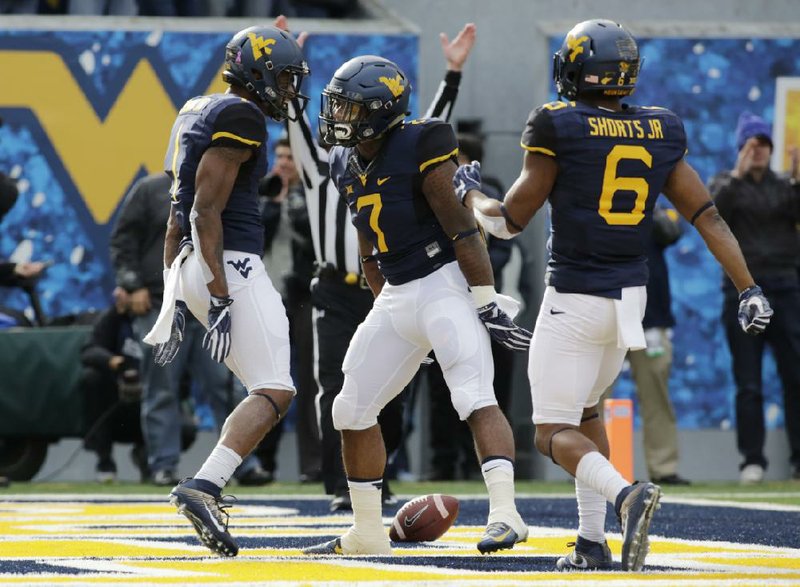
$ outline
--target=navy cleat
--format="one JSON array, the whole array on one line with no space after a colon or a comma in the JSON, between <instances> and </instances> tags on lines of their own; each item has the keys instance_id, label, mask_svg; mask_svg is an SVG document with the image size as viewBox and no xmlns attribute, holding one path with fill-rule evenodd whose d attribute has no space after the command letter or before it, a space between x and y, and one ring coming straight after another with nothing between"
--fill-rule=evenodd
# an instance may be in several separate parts
<instances>
[{"instance_id":1,"label":"navy cleat","mask_svg":"<svg viewBox=\"0 0 800 587\"><path fill-rule=\"evenodd\" d=\"M170 491L170 503L177 507L178 513L182 514L189 519L198 535L202 544L214 552L222 556L233 557L237 555L239 549L238 545L228 531L228 515L224 510L232 505L227 499L236 500L231 496L222 496L219 488L209 481L189 478L183 480Z\"/></svg>"},{"instance_id":2,"label":"navy cleat","mask_svg":"<svg viewBox=\"0 0 800 587\"><path fill-rule=\"evenodd\" d=\"M611 569L613 562L612 554L606 542L600 543L588 540L578 536L577 541L567 543L567 547L574 547L574 550L564 557L559 558L556 563L557 570L561 571L582 570L590 570Z\"/></svg>"},{"instance_id":3,"label":"navy cleat","mask_svg":"<svg viewBox=\"0 0 800 587\"><path fill-rule=\"evenodd\" d=\"M301 553L308 555L339 555L344 554L341 545L341 538L337 538L328 542L303 549Z\"/></svg>"},{"instance_id":4,"label":"navy cleat","mask_svg":"<svg viewBox=\"0 0 800 587\"><path fill-rule=\"evenodd\" d=\"M640 571L643 567L649 548L648 531L654 513L660 506L661 488L657 485L648 482L635 484L620 505L619 514L622 531L622 552L621 559L622 569L628 571Z\"/></svg>"},{"instance_id":5,"label":"navy cleat","mask_svg":"<svg viewBox=\"0 0 800 587\"><path fill-rule=\"evenodd\" d=\"M517 543L526 541L528 536L526 525L524 535L520 536L510 525L504 522L493 522L488 525L482 538L477 545L477 549L483 554L491 553L499 550L510 549Z\"/></svg>"}]
</instances>

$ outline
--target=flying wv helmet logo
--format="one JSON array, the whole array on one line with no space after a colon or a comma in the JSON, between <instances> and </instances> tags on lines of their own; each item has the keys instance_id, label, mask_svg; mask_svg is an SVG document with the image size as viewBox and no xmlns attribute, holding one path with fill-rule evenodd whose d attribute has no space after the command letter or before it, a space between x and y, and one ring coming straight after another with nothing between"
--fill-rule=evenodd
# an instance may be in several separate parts
<instances>
[{"instance_id":1,"label":"flying wv helmet logo","mask_svg":"<svg viewBox=\"0 0 800 587\"><path fill-rule=\"evenodd\" d=\"M589 37L586 35L576 38L571 35L568 35L566 41L569 52L569 60L572 64L580 54L584 53L584 49L583 44L589 40Z\"/></svg>"},{"instance_id":2,"label":"flying wv helmet logo","mask_svg":"<svg viewBox=\"0 0 800 587\"><path fill-rule=\"evenodd\" d=\"M246 257L243 259L238 259L234 261L227 261L227 264L231 265L237 271L246 279L253 268L250 265L250 259Z\"/></svg>"},{"instance_id":3,"label":"flying wv helmet logo","mask_svg":"<svg viewBox=\"0 0 800 587\"><path fill-rule=\"evenodd\" d=\"M275 44L276 40L272 38L268 38L266 39L251 32L248 35L253 53L254 59L258 60L261 56L269 56L272 52L271 46Z\"/></svg>"},{"instance_id":4,"label":"flying wv helmet logo","mask_svg":"<svg viewBox=\"0 0 800 587\"><path fill-rule=\"evenodd\" d=\"M402 78L399 74L392 78L388 78L384 76L379 77L378 81L386 85L395 98L396 98L403 94L405 87L402 82Z\"/></svg>"}]
</instances>

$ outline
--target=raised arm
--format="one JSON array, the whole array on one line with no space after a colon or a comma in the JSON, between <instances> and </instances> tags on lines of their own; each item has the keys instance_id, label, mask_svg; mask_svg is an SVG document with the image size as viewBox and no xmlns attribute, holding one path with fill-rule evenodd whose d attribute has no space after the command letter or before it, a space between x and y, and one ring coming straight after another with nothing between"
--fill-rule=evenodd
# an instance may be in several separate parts
<instances>
[{"instance_id":1,"label":"raised arm","mask_svg":"<svg viewBox=\"0 0 800 587\"><path fill-rule=\"evenodd\" d=\"M422 118L440 118L445 121L449 121L458 92L461 79L461 71L473 47L476 36L476 26L472 23L467 23L451 42L445 33L440 33L440 41L447 66L444 79L440 85L432 102Z\"/></svg>"}]
</instances>

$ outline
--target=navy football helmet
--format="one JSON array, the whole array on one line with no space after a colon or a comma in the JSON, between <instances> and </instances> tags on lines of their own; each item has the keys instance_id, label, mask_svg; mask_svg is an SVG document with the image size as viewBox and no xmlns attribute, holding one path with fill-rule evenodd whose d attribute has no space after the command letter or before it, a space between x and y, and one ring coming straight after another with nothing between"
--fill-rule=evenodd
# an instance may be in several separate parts
<instances>
[{"instance_id":1,"label":"navy football helmet","mask_svg":"<svg viewBox=\"0 0 800 587\"><path fill-rule=\"evenodd\" d=\"M553 75L559 95L571 101L584 92L595 92L605 96L626 96L633 93L641 65L637 43L628 31L619 24L609 20L594 19L581 22L574 26L567 35L559 51L554 54L553 67Z\"/></svg>"},{"instance_id":2,"label":"navy football helmet","mask_svg":"<svg viewBox=\"0 0 800 587\"><path fill-rule=\"evenodd\" d=\"M293 37L287 32L271 26L254 26L238 32L226 45L225 69L222 74L224 82L245 88L268 106L267 110L273 119L280 122L289 117L287 104L295 97L300 107L293 120L300 116L308 98L299 93L303 80L310 72L301 49Z\"/></svg>"},{"instance_id":3,"label":"navy football helmet","mask_svg":"<svg viewBox=\"0 0 800 587\"><path fill-rule=\"evenodd\" d=\"M378 56L368 55L350 59L339 68L323 91L319 123L320 135L325 142L332 145L353 146L365 140L377 139L402 121L407 114L411 86L406 76L395 63Z\"/></svg>"}]
</instances>

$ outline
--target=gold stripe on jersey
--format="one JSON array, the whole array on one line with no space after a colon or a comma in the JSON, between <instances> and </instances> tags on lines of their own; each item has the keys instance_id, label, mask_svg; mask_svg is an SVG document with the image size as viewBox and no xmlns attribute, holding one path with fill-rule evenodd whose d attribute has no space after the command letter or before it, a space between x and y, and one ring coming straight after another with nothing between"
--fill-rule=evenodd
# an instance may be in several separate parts
<instances>
[{"instance_id":1,"label":"gold stripe on jersey","mask_svg":"<svg viewBox=\"0 0 800 587\"><path fill-rule=\"evenodd\" d=\"M530 146L523 144L525 143L520 142L520 146L524 149L531 152L541 153L547 155L554 157L557 156L555 152L549 149L542 147Z\"/></svg>"},{"instance_id":2,"label":"gold stripe on jersey","mask_svg":"<svg viewBox=\"0 0 800 587\"><path fill-rule=\"evenodd\" d=\"M228 138L236 140L250 146L259 147L261 144L261 142L244 138L229 132L222 131L215 133L211 136L212 142L217 139L222 138Z\"/></svg>"},{"instance_id":3,"label":"gold stripe on jersey","mask_svg":"<svg viewBox=\"0 0 800 587\"><path fill-rule=\"evenodd\" d=\"M427 167L436 163L442 162L453 157L456 157L458 153L458 148L456 148L448 154L442 156L430 159L421 164L419 168L420 172L424 171Z\"/></svg>"},{"instance_id":4,"label":"gold stripe on jersey","mask_svg":"<svg viewBox=\"0 0 800 587\"><path fill-rule=\"evenodd\" d=\"M181 123L176 133L175 140L173 147L173 153L171 165L172 177L173 180L170 192L172 201L177 201L176 196L179 180L177 166L177 160L180 148L180 142L182 130L184 123Z\"/></svg>"}]
</instances>

